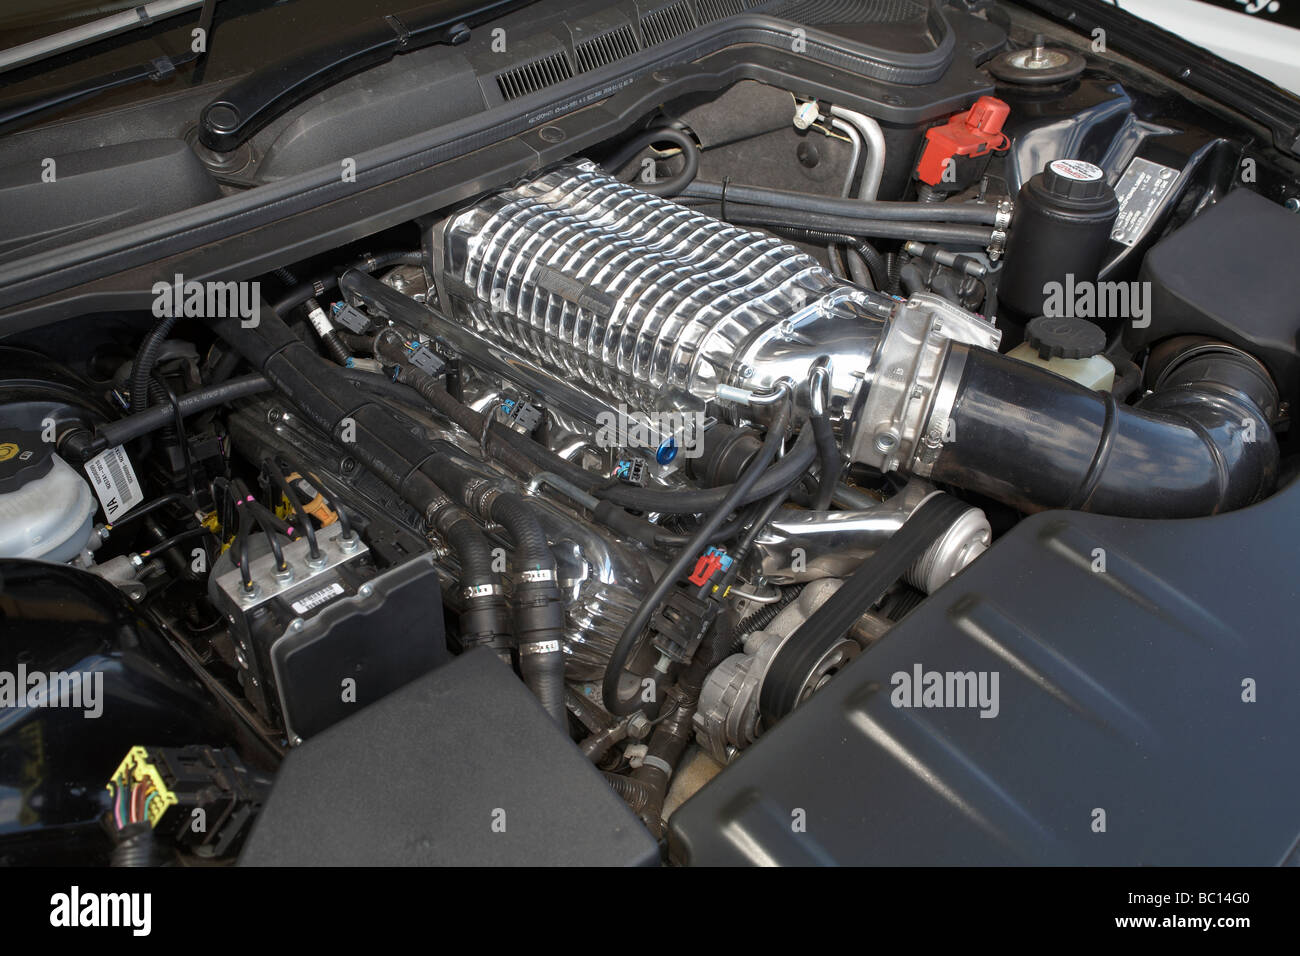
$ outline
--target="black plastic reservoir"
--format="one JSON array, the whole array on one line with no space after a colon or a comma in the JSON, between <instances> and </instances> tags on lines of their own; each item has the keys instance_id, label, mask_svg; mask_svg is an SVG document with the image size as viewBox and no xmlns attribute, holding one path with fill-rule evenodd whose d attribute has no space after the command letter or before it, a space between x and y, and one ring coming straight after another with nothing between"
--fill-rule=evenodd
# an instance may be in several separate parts
<instances>
[{"instance_id":1,"label":"black plastic reservoir","mask_svg":"<svg viewBox=\"0 0 1300 956\"><path fill-rule=\"evenodd\" d=\"M1043 171L1026 182L1018 194L998 295L1004 315L1016 326L1045 313L1044 303L1050 293L1050 283L1070 284L1070 288L1097 281L1103 257L1120 206L1102 168L1077 159L1060 159L1049 162ZM1118 319L1112 317L1099 323L1108 330ZM1019 341L1019 330L1015 330L1014 341ZM1095 321L1093 316L1080 316Z\"/></svg>"}]
</instances>

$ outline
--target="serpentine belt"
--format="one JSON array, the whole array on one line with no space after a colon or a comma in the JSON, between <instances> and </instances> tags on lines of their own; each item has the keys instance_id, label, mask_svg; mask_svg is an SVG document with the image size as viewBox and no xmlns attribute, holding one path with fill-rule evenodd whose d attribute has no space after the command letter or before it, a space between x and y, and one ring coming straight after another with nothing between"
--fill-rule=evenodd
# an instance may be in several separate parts
<instances>
[{"instance_id":1,"label":"serpentine belt","mask_svg":"<svg viewBox=\"0 0 1300 956\"><path fill-rule=\"evenodd\" d=\"M861 616L879 601L913 564L970 506L952 496L940 493L928 498L886 542L853 573L836 592L801 625L783 645L771 663L761 689L759 705L764 724L769 728L795 708L808 676L830 647L841 639Z\"/></svg>"}]
</instances>

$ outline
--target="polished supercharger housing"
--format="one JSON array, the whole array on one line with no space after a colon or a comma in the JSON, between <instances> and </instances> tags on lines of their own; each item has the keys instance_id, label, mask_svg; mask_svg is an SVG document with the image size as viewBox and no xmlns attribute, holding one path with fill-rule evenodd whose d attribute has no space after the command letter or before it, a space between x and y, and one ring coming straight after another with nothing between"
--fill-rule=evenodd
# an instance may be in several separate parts
<instances>
[{"instance_id":1,"label":"polished supercharger housing","mask_svg":"<svg viewBox=\"0 0 1300 956\"><path fill-rule=\"evenodd\" d=\"M768 233L731 224L614 179L588 161L553 168L484 198L435 227L430 240L439 302L459 328L446 330L477 351L509 356L505 368L526 376L530 367L545 375L578 383L590 400L578 413L589 420L620 407L656 411L702 409L715 401L745 407L785 383L802 384L818 366L827 371L829 408L851 457L885 470L906 470L920 450L924 424L939 393L937 378L949 340L995 349L1000 336L991 323L925 293L901 300L842 281L797 247ZM877 376L882 356L890 364Z\"/></svg>"}]
</instances>

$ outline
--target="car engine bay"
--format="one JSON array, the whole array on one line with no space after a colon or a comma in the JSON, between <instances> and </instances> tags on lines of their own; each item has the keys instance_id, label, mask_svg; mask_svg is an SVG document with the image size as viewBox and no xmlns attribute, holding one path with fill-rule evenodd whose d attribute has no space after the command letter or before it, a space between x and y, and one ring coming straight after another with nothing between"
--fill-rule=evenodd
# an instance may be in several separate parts
<instances>
[{"instance_id":1,"label":"car engine bay","mask_svg":"<svg viewBox=\"0 0 1300 956\"><path fill-rule=\"evenodd\" d=\"M82 710L28 705L0 736L0 861L128 864L869 862L907 858L883 836L784 848L791 808L818 805L778 790L847 773L833 743L863 734L934 794L1021 748L998 727L1050 726L1062 751L1089 721L1154 754L1152 775L1177 777L1155 742L1166 730L1115 689L1127 650L1083 662L1070 627L1119 634L1125 601L1198 633L1232 659L1223 606L1121 542L1154 526L1207 527L1280 501L1300 466L1290 415L1299 390L1300 166L1250 120L1037 13L998 3L629 1L509 12L509 67L494 59L486 25L453 47L427 49L430 87L416 68L351 77L231 144L215 107L144 164L165 178L190 168L201 184L168 214L205 202L248 201L316 168L356 124L342 162L404 134L406 94L483 80L493 110L520 110L519 130L482 133L464 157L436 160L440 194L334 244L330 227L273 247L246 243L241 268L132 267L133 299L17 324L0 339L0 672L57 676L81 674ZM6 258L54 254L95 210L71 192L50 221L27 185L0 182L14 212ZM893 701L895 716L946 707L978 741L934 747L871 714ZM626 59L641 71L544 109L549 87L600 77ZM1033 830L1023 859L1080 859L1065 837ZM950 794L946 812L1020 827ZM1032 692L1052 696L1060 718L1016 710ZM525 139L543 152L490 154L487 147ZM950 627L961 642L918 648ZM1248 850L1266 858L1287 829ZM498 813L512 839L492 841Z\"/></svg>"}]
</instances>

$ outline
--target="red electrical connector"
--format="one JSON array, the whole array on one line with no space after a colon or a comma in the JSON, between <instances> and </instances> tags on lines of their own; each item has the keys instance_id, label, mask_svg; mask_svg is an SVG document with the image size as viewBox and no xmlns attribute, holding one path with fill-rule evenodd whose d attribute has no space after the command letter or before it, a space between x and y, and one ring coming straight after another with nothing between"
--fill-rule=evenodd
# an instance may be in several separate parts
<instances>
[{"instance_id":1,"label":"red electrical connector","mask_svg":"<svg viewBox=\"0 0 1300 956\"><path fill-rule=\"evenodd\" d=\"M917 180L935 187L944 182L945 170L960 158L975 159L1005 148L1009 139L1001 129L1011 109L1007 103L991 96L981 96L969 110L952 116L945 125L933 127L926 132L926 140L916 171Z\"/></svg>"},{"instance_id":2,"label":"red electrical connector","mask_svg":"<svg viewBox=\"0 0 1300 956\"><path fill-rule=\"evenodd\" d=\"M694 569L688 580L693 584L700 586L705 586L716 571L724 566L724 555L711 549L698 558Z\"/></svg>"}]
</instances>

